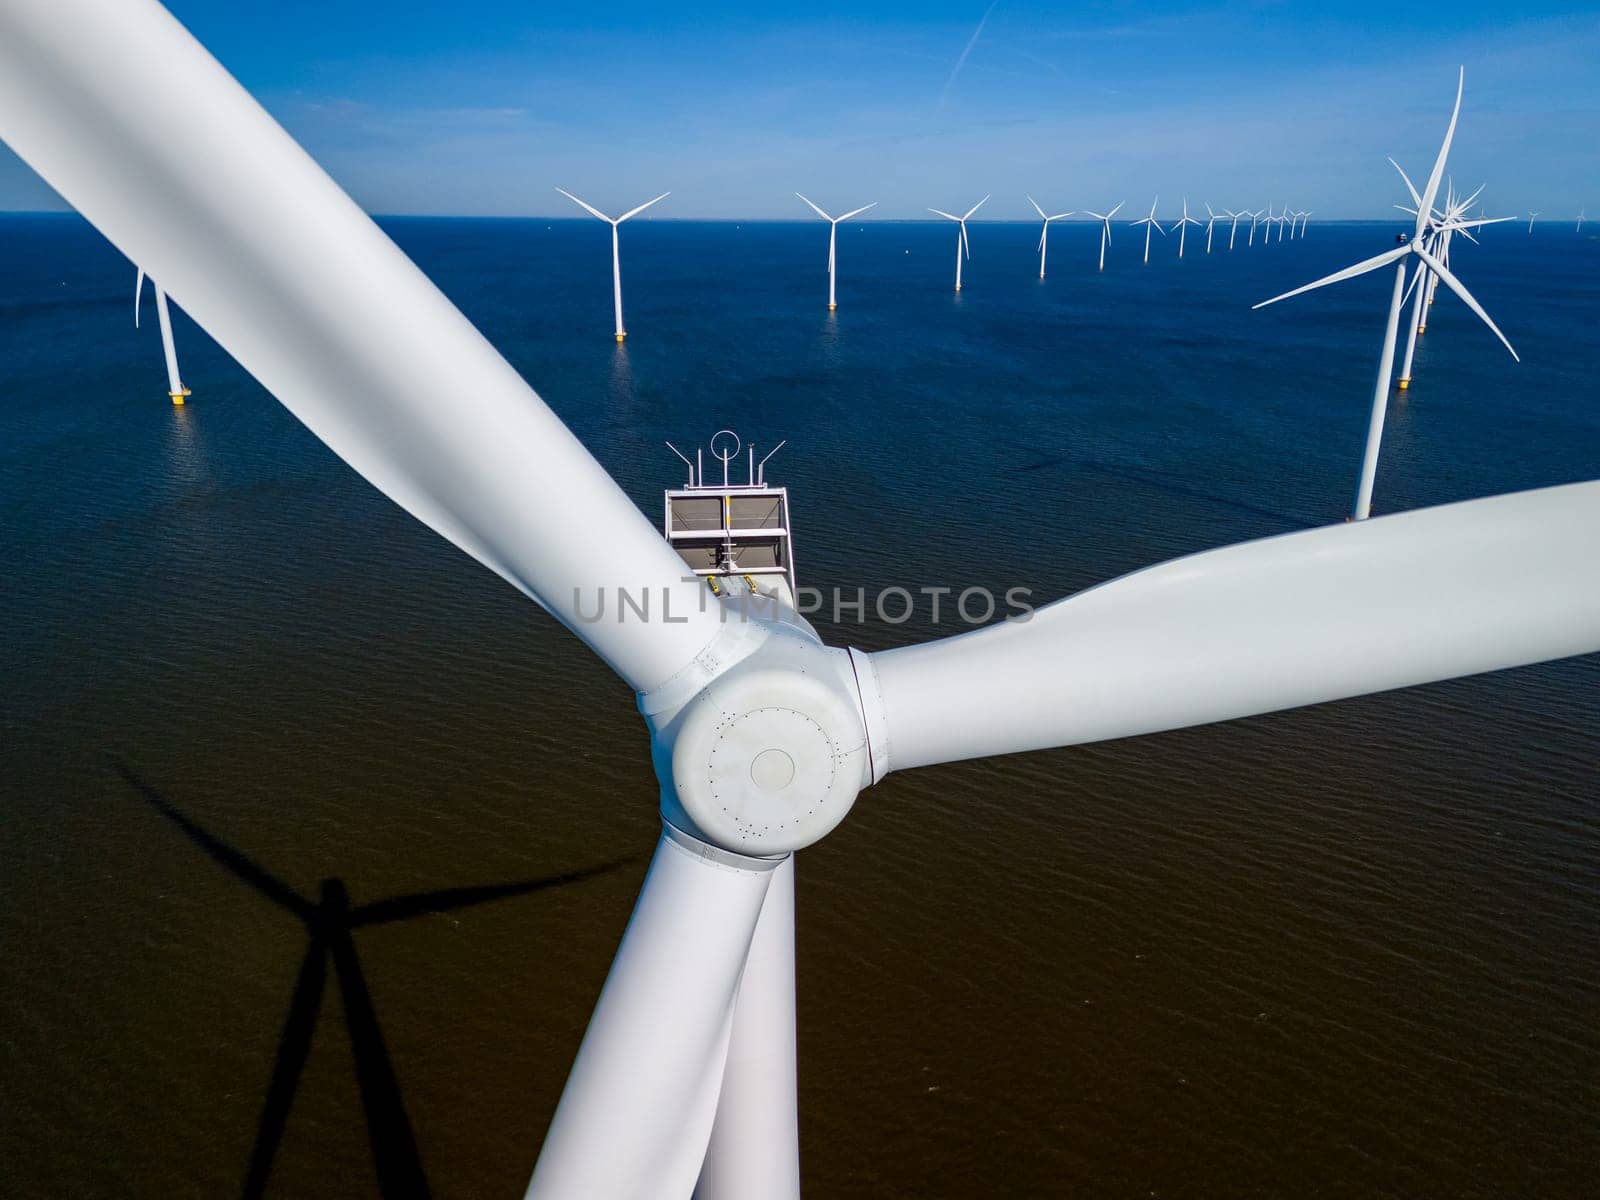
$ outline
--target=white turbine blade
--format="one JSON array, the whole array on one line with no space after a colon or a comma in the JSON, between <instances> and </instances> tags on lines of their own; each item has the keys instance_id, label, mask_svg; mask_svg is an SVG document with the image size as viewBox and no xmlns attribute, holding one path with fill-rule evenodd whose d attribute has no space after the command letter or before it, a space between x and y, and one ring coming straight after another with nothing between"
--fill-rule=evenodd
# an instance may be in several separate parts
<instances>
[{"instance_id":1,"label":"white turbine blade","mask_svg":"<svg viewBox=\"0 0 1600 1200\"><path fill-rule=\"evenodd\" d=\"M569 1197L687 1197L694 1188L711 1134L740 980L776 860L755 860L722 853L668 829L661 839L557 1108L527 1191L530 1200L564 1200Z\"/></svg>"},{"instance_id":2,"label":"white turbine blade","mask_svg":"<svg viewBox=\"0 0 1600 1200\"><path fill-rule=\"evenodd\" d=\"M1105 215L1108 220L1116 215L1116 214L1123 206L1125 202L1119 202L1116 206L1111 209L1109 213Z\"/></svg>"},{"instance_id":3,"label":"white turbine blade","mask_svg":"<svg viewBox=\"0 0 1600 1200\"><path fill-rule=\"evenodd\" d=\"M962 218L941 210L930 208L927 210L952 221L960 222Z\"/></svg>"},{"instance_id":4,"label":"white turbine blade","mask_svg":"<svg viewBox=\"0 0 1600 1200\"><path fill-rule=\"evenodd\" d=\"M991 196L987 195L971 208L967 212L961 220L970 219L986 202Z\"/></svg>"},{"instance_id":5,"label":"white turbine blade","mask_svg":"<svg viewBox=\"0 0 1600 1200\"><path fill-rule=\"evenodd\" d=\"M135 297L135 322L136 330L140 325L140 314L142 294L145 278L145 271L140 267L137 271Z\"/></svg>"},{"instance_id":6,"label":"white turbine blade","mask_svg":"<svg viewBox=\"0 0 1600 1200\"><path fill-rule=\"evenodd\" d=\"M1419 260L1411 276L1411 280L1402 296L1401 303L1402 308L1417 285L1426 268L1424 263Z\"/></svg>"},{"instance_id":7,"label":"white turbine blade","mask_svg":"<svg viewBox=\"0 0 1600 1200\"><path fill-rule=\"evenodd\" d=\"M701 608L703 586L682 583L683 562L565 426L447 299L165 9L150 0L7 0L0 4L0 136L338 455L406 510L541 603L590 645L638 692L653 689L697 662L718 635L719 607ZM670 595L674 623L587 618L600 588L649 596L655 609Z\"/></svg>"},{"instance_id":8,"label":"white turbine blade","mask_svg":"<svg viewBox=\"0 0 1600 1200\"><path fill-rule=\"evenodd\" d=\"M1381 254L1303 286L1252 306L1253 310L1258 309L1309 291L1367 273L1403 258L1412 251L1412 244L1407 244Z\"/></svg>"},{"instance_id":9,"label":"white turbine blade","mask_svg":"<svg viewBox=\"0 0 1600 1200\"><path fill-rule=\"evenodd\" d=\"M1158 234L1159 233L1163 236L1167 236L1167 231L1163 229L1159 222L1155 221L1152 219L1150 223Z\"/></svg>"},{"instance_id":10,"label":"white turbine blade","mask_svg":"<svg viewBox=\"0 0 1600 1200\"><path fill-rule=\"evenodd\" d=\"M671 195L670 190L630 210L617 218L616 224L623 223Z\"/></svg>"},{"instance_id":11,"label":"white turbine blade","mask_svg":"<svg viewBox=\"0 0 1600 1200\"><path fill-rule=\"evenodd\" d=\"M959 234L963 250L967 259L970 260L970 245L965 220L960 221Z\"/></svg>"},{"instance_id":12,"label":"white turbine blade","mask_svg":"<svg viewBox=\"0 0 1600 1200\"><path fill-rule=\"evenodd\" d=\"M611 218L594 207L562 188L556 186L555 190L565 196L597 218L610 223L614 223Z\"/></svg>"},{"instance_id":13,"label":"white turbine blade","mask_svg":"<svg viewBox=\"0 0 1600 1200\"><path fill-rule=\"evenodd\" d=\"M1046 218L1047 222L1066 218L1075 215L1076 210L1065 212L1051 215Z\"/></svg>"},{"instance_id":14,"label":"white turbine blade","mask_svg":"<svg viewBox=\"0 0 1600 1200\"><path fill-rule=\"evenodd\" d=\"M799 192L794 193L815 212L820 217L831 222L833 218L813 202Z\"/></svg>"},{"instance_id":15,"label":"white turbine blade","mask_svg":"<svg viewBox=\"0 0 1600 1200\"><path fill-rule=\"evenodd\" d=\"M839 218L836 223L850 219L876 206L878 202L873 202L848 212Z\"/></svg>"},{"instance_id":16,"label":"white turbine blade","mask_svg":"<svg viewBox=\"0 0 1600 1200\"><path fill-rule=\"evenodd\" d=\"M1404 171L1394 159L1390 156L1388 160L1400 175L1414 204L1420 208L1421 204L1421 197Z\"/></svg>"},{"instance_id":17,"label":"white turbine blade","mask_svg":"<svg viewBox=\"0 0 1600 1200\"><path fill-rule=\"evenodd\" d=\"M1089 210L1084 210L1085 215L1088 215L1098 220L1104 221L1109 219L1106 214L1097 213Z\"/></svg>"},{"instance_id":18,"label":"white turbine blade","mask_svg":"<svg viewBox=\"0 0 1600 1200\"><path fill-rule=\"evenodd\" d=\"M1026 197L1041 218L1048 219L1044 211L1030 195Z\"/></svg>"},{"instance_id":19,"label":"white turbine blade","mask_svg":"<svg viewBox=\"0 0 1600 1200\"><path fill-rule=\"evenodd\" d=\"M1423 194L1418 203L1420 211L1414 236L1421 234L1428 214L1432 213L1434 200L1441 182L1449 150L1458 120L1464 86L1464 66L1458 73L1458 90L1450 121L1437 158Z\"/></svg>"},{"instance_id":20,"label":"white turbine blade","mask_svg":"<svg viewBox=\"0 0 1600 1200\"><path fill-rule=\"evenodd\" d=\"M1004 622L944 640L859 656L873 667L862 688L876 705L891 769L1121 738L1282 710L1600 650L1600 481L1472 501L1304 531L1178 559L1096 587L1037 611L1026 622Z\"/></svg>"},{"instance_id":21,"label":"white turbine blade","mask_svg":"<svg viewBox=\"0 0 1600 1200\"><path fill-rule=\"evenodd\" d=\"M1487 184L1480 184L1478 188L1470 195L1456 205L1457 211L1463 211L1468 208L1475 201L1485 188Z\"/></svg>"},{"instance_id":22,"label":"white turbine blade","mask_svg":"<svg viewBox=\"0 0 1600 1200\"><path fill-rule=\"evenodd\" d=\"M1515 361L1520 362L1520 358L1504 335L1486 312L1442 262L1420 246L1416 246L1415 252L1429 267L1489 328L1505 346Z\"/></svg>"}]
</instances>

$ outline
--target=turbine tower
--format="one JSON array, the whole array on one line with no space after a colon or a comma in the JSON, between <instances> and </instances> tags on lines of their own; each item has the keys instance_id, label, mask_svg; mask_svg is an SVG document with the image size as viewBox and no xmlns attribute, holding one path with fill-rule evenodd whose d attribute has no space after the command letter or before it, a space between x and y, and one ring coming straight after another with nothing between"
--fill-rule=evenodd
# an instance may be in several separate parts
<instances>
[{"instance_id":1,"label":"turbine tower","mask_svg":"<svg viewBox=\"0 0 1600 1200\"><path fill-rule=\"evenodd\" d=\"M1212 210L1208 202L1205 206L1208 213L1208 220L1206 223L1206 252L1209 256L1212 250L1212 245L1213 229L1216 222L1221 219L1217 213Z\"/></svg>"},{"instance_id":2,"label":"turbine tower","mask_svg":"<svg viewBox=\"0 0 1600 1200\"><path fill-rule=\"evenodd\" d=\"M1517 360L1516 353L1494 322L1448 268L1424 246L1432 206L1440 185L1459 114L1464 78L1464 66L1458 77L1458 89L1453 112L1426 188L1420 196L1414 231L1407 243L1323 278L1252 306L1258 308L1337 282L1396 264L1391 301L1379 363L1361 472L1352 515L1355 521L1368 519L1393 366L1398 326L1403 300L1407 260L1415 255L1478 315Z\"/></svg>"},{"instance_id":3,"label":"turbine tower","mask_svg":"<svg viewBox=\"0 0 1600 1200\"><path fill-rule=\"evenodd\" d=\"M169 396L173 405L182 406L191 392L183 384L180 377L166 292L152 279L159 325L169 385ZM141 300L146 273L139 267L136 278L135 313L135 326L139 328Z\"/></svg>"},{"instance_id":4,"label":"turbine tower","mask_svg":"<svg viewBox=\"0 0 1600 1200\"><path fill-rule=\"evenodd\" d=\"M1536 219L1538 215L1542 215L1540 211L1533 211L1529 213L1528 233L1531 234Z\"/></svg>"},{"instance_id":5,"label":"turbine tower","mask_svg":"<svg viewBox=\"0 0 1600 1200\"><path fill-rule=\"evenodd\" d=\"M1106 251L1111 238L1111 220L1122 207L1124 202L1120 202L1105 215L1088 210L1084 210L1086 214L1100 221L1102 225L1102 235L1100 243L1099 260L1099 269L1103 271L1105 262Z\"/></svg>"},{"instance_id":6,"label":"turbine tower","mask_svg":"<svg viewBox=\"0 0 1600 1200\"><path fill-rule=\"evenodd\" d=\"M1074 212L1069 212L1047 215L1044 211L1031 196L1027 196L1029 203L1033 206L1043 222L1040 242L1039 243L1040 257L1039 277L1042 281L1045 277L1045 269L1048 229L1051 222L1073 216Z\"/></svg>"},{"instance_id":7,"label":"turbine tower","mask_svg":"<svg viewBox=\"0 0 1600 1200\"><path fill-rule=\"evenodd\" d=\"M822 218L830 223L828 266L829 289L828 309L831 313L837 309L835 285L837 224L875 207L876 201L835 218L831 216L802 194L794 193Z\"/></svg>"},{"instance_id":8,"label":"turbine tower","mask_svg":"<svg viewBox=\"0 0 1600 1200\"><path fill-rule=\"evenodd\" d=\"M1166 232L1155 219L1155 212L1158 201L1158 195L1153 201L1151 210L1146 217L1129 222L1130 226L1144 225L1146 229L1146 236L1143 262L1148 265L1152 230L1159 232L1166 237Z\"/></svg>"},{"instance_id":9,"label":"turbine tower","mask_svg":"<svg viewBox=\"0 0 1600 1200\"><path fill-rule=\"evenodd\" d=\"M1247 213L1243 211L1232 211L1224 210L1225 214L1231 221L1228 249L1230 252L1234 249L1237 229L1239 222Z\"/></svg>"},{"instance_id":10,"label":"turbine tower","mask_svg":"<svg viewBox=\"0 0 1600 1200\"><path fill-rule=\"evenodd\" d=\"M963 215L959 217L945 211L929 208L930 212L958 223L959 227L956 251L956 266L954 290L959 293L962 289L962 271L963 257L971 258L966 226L966 222L991 197L987 195Z\"/></svg>"},{"instance_id":11,"label":"turbine tower","mask_svg":"<svg viewBox=\"0 0 1600 1200\"><path fill-rule=\"evenodd\" d=\"M616 218L612 218L564 189L557 186L556 190L597 218L608 223L611 227L614 295L615 339L618 344L624 342L626 335L623 318L622 291L620 271L619 236L618 232L620 224L637 215L670 195L670 191L632 209Z\"/></svg>"}]
</instances>

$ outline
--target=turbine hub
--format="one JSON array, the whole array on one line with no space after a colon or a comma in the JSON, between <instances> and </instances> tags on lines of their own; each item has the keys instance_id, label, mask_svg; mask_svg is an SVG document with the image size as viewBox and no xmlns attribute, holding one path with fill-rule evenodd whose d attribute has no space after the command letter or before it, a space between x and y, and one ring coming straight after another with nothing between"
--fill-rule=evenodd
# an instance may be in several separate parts
<instances>
[{"instance_id":1,"label":"turbine hub","mask_svg":"<svg viewBox=\"0 0 1600 1200\"><path fill-rule=\"evenodd\" d=\"M871 776L864 724L849 652L823 646L808 629L785 622L760 622L759 644L682 704L665 711L652 711L651 695L640 698L652 731L654 765L662 787L662 814L673 824L725 850L756 856L783 854L817 842L840 823Z\"/></svg>"}]
</instances>

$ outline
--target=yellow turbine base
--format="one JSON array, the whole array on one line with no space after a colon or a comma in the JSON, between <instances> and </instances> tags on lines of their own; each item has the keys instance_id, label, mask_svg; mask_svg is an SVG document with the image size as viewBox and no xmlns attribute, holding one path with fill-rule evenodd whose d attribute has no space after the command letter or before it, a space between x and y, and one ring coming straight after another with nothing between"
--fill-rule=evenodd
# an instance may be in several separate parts
<instances>
[{"instance_id":1,"label":"yellow turbine base","mask_svg":"<svg viewBox=\"0 0 1600 1200\"><path fill-rule=\"evenodd\" d=\"M1417 331L1419 336L1425 333L1426 327L1425 325L1419 325Z\"/></svg>"},{"instance_id":2,"label":"yellow turbine base","mask_svg":"<svg viewBox=\"0 0 1600 1200\"><path fill-rule=\"evenodd\" d=\"M185 398L192 393L189 389L185 388L177 392L170 392L169 396L172 402L176 406L183 406L185 403Z\"/></svg>"},{"instance_id":3,"label":"yellow turbine base","mask_svg":"<svg viewBox=\"0 0 1600 1200\"><path fill-rule=\"evenodd\" d=\"M615 334L615 341L620 344L625 341L626 333L624 332L619 332Z\"/></svg>"},{"instance_id":4,"label":"yellow turbine base","mask_svg":"<svg viewBox=\"0 0 1600 1200\"><path fill-rule=\"evenodd\" d=\"M958 292L962 290L960 284L956 284L954 290Z\"/></svg>"},{"instance_id":5,"label":"yellow turbine base","mask_svg":"<svg viewBox=\"0 0 1600 1200\"><path fill-rule=\"evenodd\" d=\"M828 304L828 308L829 312L836 311L837 306L836 303L831 302Z\"/></svg>"},{"instance_id":6,"label":"yellow turbine base","mask_svg":"<svg viewBox=\"0 0 1600 1200\"><path fill-rule=\"evenodd\" d=\"M1410 381L1409 378L1401 378L1398 382L1398 390L1408 390Z\"/></svg>"}]
</instances>

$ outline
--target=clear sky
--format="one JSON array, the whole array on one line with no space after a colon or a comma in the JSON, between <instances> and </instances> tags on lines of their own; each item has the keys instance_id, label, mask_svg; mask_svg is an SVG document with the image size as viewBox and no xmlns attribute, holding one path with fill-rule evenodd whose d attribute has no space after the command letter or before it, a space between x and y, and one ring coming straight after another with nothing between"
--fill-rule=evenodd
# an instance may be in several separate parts
<instances>
[{"instance_id":1,"label":"clear sky","mask_svg":"<svg viewBox=\"0 0 1600 1200\"><path fill-rule=\"evenodd\" d=\"M367 209L381 213L577 216L556 184L614 212L671 188L660 217L805 218L796 189L835 211L877 199L876 217L917 218L928 205L961 210L993 191L985 217L1023 218L1028 191L1053 211L1151 200L1235 207L1288 203L1329 218L1378 216L1403 194L1384 155L1425 176L1447 120L1457 64L1466 64L1467 90L1451 173L1496 212L1600 213L1600 11L1591 3L1441 4L1124 3L1010 0L845 6L837 3L553 4L513 0L171 0L170 8ZM60 202L8 152L0 150L0 209L58 208Z\"/></svg>"}]
</instances>

